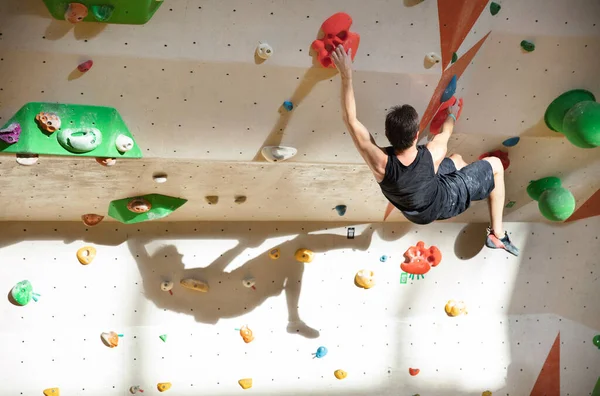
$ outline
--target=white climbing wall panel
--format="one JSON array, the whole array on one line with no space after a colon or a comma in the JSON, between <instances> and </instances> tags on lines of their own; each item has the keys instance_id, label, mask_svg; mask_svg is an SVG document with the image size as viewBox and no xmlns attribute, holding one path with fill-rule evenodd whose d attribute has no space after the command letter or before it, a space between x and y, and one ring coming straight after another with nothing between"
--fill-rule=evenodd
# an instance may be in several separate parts
<instances>
[{"instance_id":1,"label":"white climbing wall panel","mask_svg":"<svg viewBox=\"0 0 600 396\"><path fill-rule=\"evenodd\" d=\"M76 222L2 223L0 289L7 293L16 282L29 279L41 300L20 308L4 300L0 306L3 352L0 364L2 395L40 395L44 388L60 387L63 395L125 395L131 385L141 385L147 395L157 394L157 382L172 382L171 395L235 395L244 392L237 383L240 378L253 377L254 387L247 394L270 395L380 395L479 396L486 389L497 395L528 395L559 331L560 335L560 395L589 395L600 373L600 352L591 339L600 332L598 242L599 218L562 226L509 224L512 237L523 253L518 258L482 247L485 225L444 224L422 227L399 223L383 225L360 224L263 222L233 223L203 222L157 223L127 226L104 223L89 229ZM400 284L402 252L420 240L440 247L443 261L422 279ZM353 285L354 273L363 268L374 270L377 285L365 291ZM206 280L212 289L204 295L181 288L177 282L186 276ZM450 318L443 311L448 299L465 300L469 315ZM88 244L97 248L97 258L86 267L78 264L76 250ZM100 341L100 333L111 330L123 335L117 348L109 349ZM298 264L292 256L298 247L311 249L317 254L311 264ZM246 345L235 329L246 324L253 330L256 340ZM172 296L158 288L164 279L176 282ZM320 360L311 357L320 345L328 348L328 354ZM256 279L256 290L244 288L241 281L249 276ZM267 257L268 250L279 246L282 257L275 261ZM342 382L332 376L336 368L349 372ZM355 239L346 239L347 227L356 227ZM414 378L408 374L410 367L422 370Z\"/></svg>"}]
</instances>

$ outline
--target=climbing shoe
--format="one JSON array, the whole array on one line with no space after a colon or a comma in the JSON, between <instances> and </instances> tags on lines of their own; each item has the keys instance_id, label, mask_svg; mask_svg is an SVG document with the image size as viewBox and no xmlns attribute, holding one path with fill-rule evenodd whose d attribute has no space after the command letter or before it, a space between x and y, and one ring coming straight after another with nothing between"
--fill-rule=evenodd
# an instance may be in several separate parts
<instances>
[{"instance_id":1,"label":"climbing shoe","mask_svg":"<svg viewBox=\"0 0 600 396\"><path fill-rule=\"evenodd\" d=\"M488 227L487 231L488 233L486 241L486 247L494 249L503 249L507 251L515 256L519 256L519 249L515 246L511 242L507 233L505 231L505 236L500 239L496 237L492 229Z\"/></svg>"}]
</instances>

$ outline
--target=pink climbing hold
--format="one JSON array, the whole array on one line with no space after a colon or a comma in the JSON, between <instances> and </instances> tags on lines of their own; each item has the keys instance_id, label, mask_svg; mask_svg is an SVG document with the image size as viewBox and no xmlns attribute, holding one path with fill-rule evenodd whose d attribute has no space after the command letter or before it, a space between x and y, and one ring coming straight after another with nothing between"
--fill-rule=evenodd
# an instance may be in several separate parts
<instances>
[{"instance_id":1,"label":"pink climbing hold","mask_svg":"<svg viewBox=\"0 0 600 396\"><path fill-rule=\"evenodd\" d=\"M495 150L495 151L483 153L484 154L480 155L478 159L481 160L484 158L489 157L496 157L500 159L502 163L504 170L508 169L510 165L510 161L508 155L508 153L500 150Z\"/></svg>"},{"instance_id":2,"label":"pink climbing hold","mask_svg":"<svg viewBox=\"0 0 600 396\"><path fill-rule=\"evenodd\" d=\"M90 70L93 65L93 61L92 60L88 60L88 61L82 63L78 65L77 69L81 72L84 73Z\"/></svg>"},{"instance_id":3,"label":"pink climbing hold","mask_svg":"<svg viewBox=\"0 0 600 396\"><path fill-rule=\"evenodd\" d=\"M9 144L13 144L18 142L21 132L21 128L20 124L16 123L11 123L8 127L4 129L0 129L0 140L1 140Z\"/></svg>"}]
</instances>

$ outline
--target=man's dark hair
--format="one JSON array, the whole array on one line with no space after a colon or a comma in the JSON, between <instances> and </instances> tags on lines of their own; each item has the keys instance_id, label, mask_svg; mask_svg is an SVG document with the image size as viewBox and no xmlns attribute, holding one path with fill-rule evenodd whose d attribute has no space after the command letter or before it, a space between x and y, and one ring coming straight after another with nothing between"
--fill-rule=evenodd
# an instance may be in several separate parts
<instances>
[{"instance_id":1,"label":"man's dark hair","mask_svg":"<svg viewBox=\"0 0 600 396\"><path fill-rule=\"evenodd\" d=\"M419 131L419 117L417 112L411 105L404 105L391 108L386 117L385 126L385 133L388 140L395 150L402 151L411 147Z\"/></svg>"}]
</instances>

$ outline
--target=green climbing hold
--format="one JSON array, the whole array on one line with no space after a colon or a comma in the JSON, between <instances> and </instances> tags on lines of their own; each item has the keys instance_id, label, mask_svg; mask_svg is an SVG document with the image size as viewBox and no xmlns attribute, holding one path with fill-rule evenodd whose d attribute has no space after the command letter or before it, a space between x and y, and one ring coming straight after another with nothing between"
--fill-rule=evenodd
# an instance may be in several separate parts
<instances>
[{"instance_id":1,"label":"green climbing hold","mask_svg":"<svg viewBox=\"0 0 600 396\"><path fill-rule=\"evenodd\" d=\"M600 396L600 377L599 377L593 390L591 394L591 396Z\"/></svg>"},{"instance_id":2,"label":"green climbing hold","mask_svg":"<svg viewBox=\"0 0 600 396\"><path fill-rule=\"evenodd\" d=\"M596 102L595 96L591 92L579 89L575 89L562 94L553 101L548 107L545 113L544 118L546 125L552 130L564 134L567 139L574 145L581 148L592 148L600 146L600 104Z\"/></svg>"},{"instance_id":3,"label":"green climbing hold","mask_svg":"<svg viewBox=\"0 0 600 396\"><path fill-rule=\"evenodd\" d=\"M159 338L164 342L166 342L167 336L166 334L162 334L164 335L160 335Z\"/></svg>"},{"instance_id":4,"label":"green climbing hold","mask_svg":"<svg viewBox=\"0 0 600 396\"><path fill-rule=\"evenodd\" d=\"M113 218L125 224L132 224L147 221L156 220L167 216L179 208L188 201L185 199L157 194L149 194L144 196L132 197L111 201L109 205L108 214ZM137 208L132 204L137 202L145 204Z\"/></svg>"},{"instance_id":5,"label":"green climbing hold","mask_svg":"<svg viewBox=\"0 0 600 396\"><path fill-rule=\"evenodd\" d=\"M526 40L522 40L520 44L523 49L528 52L533 52L535 49L535 44L532 42Z\"/></svg>"},{"instance_id":6,"label":"green climbing hold","mask_svg":"<svg viewBox=\"0 0 600 396\"><path fill-rule=\"evenodd\" d=\"M108 21L111 17L113 13L114 9L114 6L110 5L92 5L91 8L92 13L96 19L96 20L100 22L104 22Z\"/></svg>"},{"instance_id":7,"label":"green climbing hold","mask_svg":"<svg viewBox=\"0 0 600 396\"><path fill-rule=\"evenodd\" d=\"M490 5L490 11L492 15L493 16L494 16L499 13L499 12L501 9L501 5L495 2L491 2Z\"/></svg>"},{"instance_id":8,"label":"green climbing hold","mask_svg":"<svg viewBox=\"0 0 600 396\"><path fill-rule=\"evenodd\" d=\"M592 101L585 101L576 104L567 112L563 120L563 133L571 143L580 148L594 148L600 146L600 103Z\"/></svg>"},{"instance_id":9,"label":"green climbing hold","mask_svg":"<svg viewBox=\"0 0 600 396\"><path fill-rule=\"evenodd\" d=\"M36 300L37 294L33 293L33 289L32 284L27 279L16 284L13 288L11 292L11 296L14 301L19 305L23 306L28 304L32 299Z\"/></svg>"},{"instance_id":10,"label":"green climbing hold","mask_svg":"<svg viewBox=\"0 0 600 396\"><path fill-rule=\"evenodd\" d=\"M453 52L452 56L451 63L455 63L458 59L458 56L456 52Z\"/></svg>"},{"instance_id":11,"label":"green climbing hold","mask_svg":"<svg viewBox=\"0 0 600 396\"><path fill-rule=\"evenodd\" d=\"M593 343L599 350L600 348L600 334L593 337Z\"/></svg>"},{"instance_id":12,"label":"green climbing hold","mask_svg":"<svg viewBox=\"0 0 600 396\"><path fill-rule=\"evenodd\" d=\"M540 179L536 181L531 181L527 188L527 192L530 198L536 201L539 201L541 194L545 191L552 188L561 188L561 180L556 177L545 177L547 178Z\"/></svg>"},{"instance_id":13,"label":"green climbing hold","mask_svg":"<svg viewBox=\"0 0 600 396\"><path fill-rule=\"evenodd\" d=\"M569 218L573 213L575 209L576 203L575 199L572 193L561 185L560 179L553 177L549 177L535 181L531 181L526 191L530 197L538 202L538 207L542 215L549 220L554 221L563 221Z\"/></svg>"}]
</instances>

